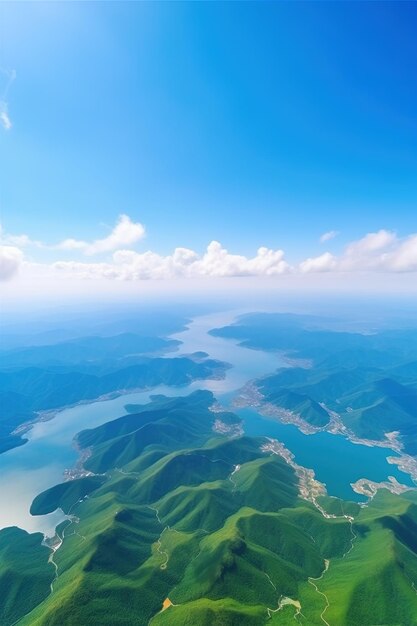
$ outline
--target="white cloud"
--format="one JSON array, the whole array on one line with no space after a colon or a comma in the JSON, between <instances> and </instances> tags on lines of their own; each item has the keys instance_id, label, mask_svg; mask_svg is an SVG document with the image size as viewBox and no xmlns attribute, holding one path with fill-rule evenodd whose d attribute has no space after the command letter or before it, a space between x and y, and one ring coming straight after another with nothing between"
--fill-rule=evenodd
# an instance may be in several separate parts
<instances>
[{"instance_id":1,"label":"white cloud","mask_svg":"<svg viewBox=\"0 0 417 626\"><path fill-rule=\"evenodd\" d=\"M113 263L98 263L60 262L53 264L56 269L74 273L81 277L103 277L124 280L171 279L183 277L189 278L206 276L217 277L248 276L270 276L289 272L290 268L284 258L283 250L272 250L262 247L258 249L256 256L250 258L240 255L231 254L218 242L214 241L209 244L204 255L200 256L195 251L185 248L176 248L171 255L163 256L150 251L139 253L129 250L118 250L113 255Z\"/></svg>"},{"instance_id":2,"label":"white cloud","mask_svg":"<svg viewBox=\"0 0 417 626\"><path fill-rule=\"evenodd\" d=\"M375 233L369 233L362 238L352 242L347 245L343 253L338 257L332 255L328 252L316 257L309 258L299 264L299 268L303 273L312 272L337 271L375 270L381 267L383 258L386 254L388 249L395 244L396 240L395 234L389 231L381 230Z\"/></svg>"},{"instance_id":3,"label":"white cloud","mask_svg":"<svg viewBox=\"0 0 417 626\"><path fill-rule=\"evenodd\" d=\"M5 77L6 81L2 89L0 99L0 122L4 129L7 131L11 129L12 125L8 110L8 105L7 98L10 87L12 83L16 77L16 70L8 70L4 68L0 67L0 73Z\"/></svg>"},{"instance_id":4,"label":"white cloud","mask_svg":"<svg viewBox=\"0 0 417 626\"><path fill-rule=\"evenodd\" d=\"M400 272L417 271L417 234L413 234L400 242L398 246L383 258L383 264L387 270Z\"/></svg>"},{"instance_id":5,"label":"white cloud","mask_svg":"<svg viewBox=\"0 0 417 626\"><path fill-rule=\"evenodd\" d=\"M352 242L345 248L344 254L340 257L338 269L343 271L366 270L377 270L384 269L387 258L400 244L399 240L394 232L381 229L374 233L369 233L362 238ZM393 268L388 267L386 268L389 272Z\"/></svg>"},{"instance_id":6,"label":"white cloud","mask_svg":"<svg viewBox=\"0 0 417 626\"><path fill-rule=\"evenodd\" d=\"M12 235L5 232L0 223L0 244L10 245L19 247L19 248L31 246L35 246L39 248L44 247L42 243L36 240L32 240L29 236L25 234L17 235Z\"/></svg>"},{"instance_id":7,"label":"white cloud","mask_svg":"<svg viewBox=\"0 0 417 626\"><path fill-rule=\"evenodd\" d=\"M65 250L82 250L86 255L91 256L97 254L108 252L129 246L134 244L144 237L145 233L145 228L141 223L132 221L128 215L120 215L117 223L109 235L102 239L98 239L90 243L83 240L70 239L66 239L57 245L57 248Z\"/></svg>"},{"instance_id":8,"label":"white cloud","mask_svg":"<svg viewBox=\"0 0 417 626\"><path fill-rule=\"evenodd\" d=\"M14 276L18 271L23 261L23 255L22 251L15 247L11 246L0 246L0 280L3 281L8 280Z\"/></svg>"},{"instance_id":9,"label":"white cloud","mask_svg":"<svg viewBox=\"0 0 417 626\"><path fill-rule=\"evenodd\" d=\"M5 130L10 130L12 126L12 123L8 113L8 110L7 103L3 101L0 101L0 121L2 125Z\"/></svg>"},{"instance_id":10,"label":"white cloud","mask_svg":"<svg viewBox=\"0 0 417 626\"><path fill-rule=\"evenodd\" d=\"M231 254L216 241L212 241L207 248L206 252L202 258L194 263L191 267L192 271L199 275L220 276L245 276L268 275L274 275L282 273L289 269L288 265L283 259L285 253L281 250L273 250L262 247L258 249L256 256L250 259L244 256Z\"/></svg>"},{"instance_id":11,"label":"white cloud","mask_svg":"<svg viewBox=\"0 0 417 626\"><path fill-rule=\"evenodd\" d=\"M394 232L381 229L374 233L369 233L362 238L347 245L342 255L336 257L327 252L320 256L307 259L300 264L299 269L304 272L339 271L345 272L366 271L391 272L410 272L417 271L417 233L404 238L399 238Z\"/></svg>"},{"instance_id":12,"label":"white cloud","mask_svg":"<svg viewBox=\"0 0 417 626\"><path fill-rule=\"evenodd\" d=\"M86 242L81 240L77 240L72 238L69 238L64 240L55 246L56 248L64 250L82 250L87 248L89 244Z\"/></svg>"},{"instance_id":13,"label":"white cloud","mask_svg":"<svg viewBox=\"0 0 417 626\"><path fill-rule=\"evenodd\" d=\"M36 265L40 266L56 275L64 274L80 278L103 278L119 281L168 280L209 277L219 278L228 277L271 277L286 274L291 276L312 274L341 273L354 275L358 273L396 273L417 272L417 233L401 238L394 232L382 229L349 243L339 256L326 251L320 255L307 257L296 266L290 265L285 259L284 250L260 247L253 257L231 253L217 241L212 241L203 253L187 248L177 246L171 254L163 255L151 250L140 253L128 248L144 236L145 230L142 224L133 222L127 215L121 215L112 231L106 238L91 241L72 239L63 240L60 244L51 246L31 239L28 235L9 235L0 229L0 244L3 244L1 278L11 278L17 271L23 260L21 249L26 246L51 251L66 251L78 252L87 255L109 252L112 254L100 262L62 259L51 263L36 263L37 259L33 258L24 263L25 273Z\"/></svg>"},{"instance_id":14,"label":"white cloud","mask_svg":"<svg viewBox=\"0 0 417 626\"><path fill-rule=\"evenodd\" d=\"M302 273L315 272L326 272L331 271L335 269L337 265L337 260L333 255L327 252L317 257L308 258L300 264L300 270Z\"/></svg>"},{"instance_id":15,"label":"white cloud","mask_svg":"<svg viewBox=\"0 0 417 626\"><path fill-rule=\"evenodd\" d=\"M324 243L328 241L333 239L338 236L339 232L339 231L332 230L327 232L326 232L321 235L320 240L319 238L320 243Z\"/></svg>"},{"instance_id":16,"label":"white cloud","mask_svg":"<svg viewBox=\"0 0 417 626\"><path fill-rule=\"evenodd\" d=\"M350 256L371 254L382 250L396 242L397 238L394 232L381 229L377 232L368 234L362 238L349 244L346 249L346 254Z\"/></svg>"}]
</instances>

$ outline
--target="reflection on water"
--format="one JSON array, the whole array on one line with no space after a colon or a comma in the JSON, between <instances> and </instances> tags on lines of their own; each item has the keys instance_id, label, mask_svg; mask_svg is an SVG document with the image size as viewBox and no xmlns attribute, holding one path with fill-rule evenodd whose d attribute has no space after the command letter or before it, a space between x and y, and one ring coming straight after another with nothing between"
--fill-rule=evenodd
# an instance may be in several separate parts
<instances>
[{"instance_id":1,"label":"reflection on water","mask_svg":"<svg viewBox=\"0 0 417 626\"><path fill-rule=\"evenodd\" d=\"M248 381L274 371L279 367L285 366L282 357L275 353L269 353L250 349L240 345L234 340L215 337L208 334L211 329L231 324L235 320L238 313L222 313L212 314L196 318L190 325L188 329L171 337L182 342L180 349L180 354L188 354L199 351L205 351L212 358L226 362L234 366L227 370L225 379L217 381L196 381L190 385L189 389L207 389L218 395L238 390Z\"/></svg>"},{"instance_id":2,"label":"reflection on water","mask_svg":"<svg viewBox=\"0 0 417 626\"><path fill-rule=\"evenodd\" d=\"M272 372L285 365L281 357L276 354L253 350L241 346L235 341L209 336L208 331L213 328L229 324L237 317L237 312L202 316L195 319L186 330L171 336L183 342L177 354L188 354L198 351L206 351L210 357L230 363L233 367L227 370L225 380L195 381L189 385L175 388L162 385L151 390L127 394L118 398L81 405L60 411L53 420L37 423L28 434L29 443L0 455L0 492L4 498L0 513L0 527L17 525L31 532L40 531L53 536L56 524L66 517L62 512L56 512L51 515L32 517L29 511L32 500L40 492L62 481L64 470L75 465L78 454L73 445L73 437L83 429L92 428L125 414L125 405L146 403L152 394L161 394L173 396L185 395L197 389L207 389L213 392L223 403L227 403L237 390L249 380ZM366 448L366 457L362 454L356 454L358 447L342 438L323 433L309 437L301 434L294 426L290 428L269 420L262 419L254 411L240 410L240 414L244 418L248 434L278 437L294 452L298 463L315 469L318 478L327 483L330 493L346 497L356 497L349 485L356 476L384 480L390 473L404 483L406 475L385 461L386 451L374 448ZM322 436L330 438L323 445Z\"/></svg>"},{"instance_id":3,"label":"reflection on water","mask_svg":"<svg viewBox=\"0 0 417 626\"><path fill-rule=\"evenodd\" d=\"M29 510L34 497L44 490L60 482L63 478L64 470L75 465L78 455L73 445L73 437L83 429L92 428L125 414L125 405L146 403L152 394L161 394L173 396L185 395L197 389L207 389L218 395L237 389L251 378L270 372L280 366L279 357L238 347L234 341L228 341L208 335L208 331L217 326L229 324L237 314L218 314L196 318L186 330L173 336L183 342L177 355L190 353L202 350L209 353L210 357L231 363L234 367L228 370L224 380L195 381L189 385L180 387L159 386L147 391L127 394L114 399L78 405L58 412L53 420L38 422L27 434L28 442L24 446L10 450L0 456L0 492L4 497L4 504L0 512L0 528L8 526L17 525L31 532L40 531L52 536L57 523L66 517L61 511L45 516L31 516Z\"/></svg>"}]
</instances>

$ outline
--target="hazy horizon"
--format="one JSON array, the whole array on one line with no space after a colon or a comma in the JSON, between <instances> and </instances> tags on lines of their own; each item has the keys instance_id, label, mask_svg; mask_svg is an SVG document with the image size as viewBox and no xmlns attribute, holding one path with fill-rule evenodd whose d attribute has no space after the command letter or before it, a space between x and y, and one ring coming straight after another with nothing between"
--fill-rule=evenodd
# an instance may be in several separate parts
<instances>
[{"instance_id":1,"label":"hazy horizon","mask_svg":"<svg viewBox=\"0 0 417 626\"><path fill-rule=\"evenodd\" d=\"M0 626L9 626L355 626L412 626L417 621L417 1L83 1L0 1L0 577Z\"/></svg>"},{"instance_id":2,"label":"hazy horizon","mask_svg":"<svg viewBox=\"0 0 417 626\"><path fill-rule=\"evenodd\" d=\"M0 276L2 297L19 307L35 301L146 298L160 294L242 291L256 296L260 286L274 291L352 293L417 294L417 157L415 69L417 53L412 25L416 17L416 3L319 3L71 3L4 3L0 6L3 26L0 68L0 136L2 153L0 212Z\"/></svg>"}]
</instances>

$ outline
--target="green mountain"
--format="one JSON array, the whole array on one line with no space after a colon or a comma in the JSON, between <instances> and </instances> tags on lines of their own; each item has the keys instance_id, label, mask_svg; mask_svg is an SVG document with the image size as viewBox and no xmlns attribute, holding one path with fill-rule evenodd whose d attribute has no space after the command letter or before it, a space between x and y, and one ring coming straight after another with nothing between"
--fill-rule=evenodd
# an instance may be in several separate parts
<instances>
[{"instance_id":1,"label":"green mountain","mask_svg":"<svg viewBox=\"0 0 417 626\"><path fill-rule=\"evenodd\" d=\"M95 368L130 357L159 352L165 352L178 346L180 342L153 336L144 336L133 333L124 333L108 337L95 336L83 337L59 343L26 347L0 351L0 368L5 369L30 367L42 364L49 367L67 365L87 366L92 364Z\"/></svg>"},{"instance_id":2,"label":"green mountain","mask_svg":"<svg viewBox=\"0 0 417 626\"><path fill-rule=\"evenodd\" d=\"M386 434L394 431L398 433L404 452L413 456L417 455L417 360L417 334L415 329L384 331L370 334L341 332L317 327L317 320L304 316L292 316L276 314L252 314L241 317L236 323L226 327L212 330L212 335L241 340L244 345L256 349L284 351L290 359L305 359L299 366L284 368L255 382L255 386L267 404L271 404L281 411L283 417L295 417L318 429L330 426L331 418L328 410L333 411L350 432L362 439L383 440Z\"/></svg>"},{"instance_id":3,"label":"green mountain","mask_svg":"<svg viewBox=\"0 0 417 626\"><path fill-rule=\"evenodd\" d=\"M10 527L0 531L0 623L6 625L14 624L21 616L28 613L43 601L50 593L52 582L55 576L55 570L53 564L49 562L50 550L42 544L43 537L40 533L30 534L16 527Z\"/></svg>"},{"instance_id":4,"label":"green mountain","mask_svg":"<svg viewBox=\"0 0 417 626\"><path fill-rule=\"evenodd\" d=\"M417 390L413 386L400 383L390 378L383 378L375 381L358 389L352 394L344 396L340 403L347 411L343 421L359 436L367 438L382 439L385 432L397 431L401 434L404 445L404 450L411 455L417 454L417 422L415 418L417 411Z\"/></svg>"},{"instance_id":5,"label":"green mountain","mask_svg":"<svg viewBox=\"0 0 417 626\"><path fill-rule=\"evenodd\" d=\"M267 402L279 408L284 409L294 414L310 424L317 427L323 427L330 423L330 417L328 412L315 400L310 396L303 392L287 388L280 387L277 383L277 377L270 378L261 380L257 385L258 388Z\"/></svg>"},{"instance_id":6,"label":"green mountain","mask_svg":"<svg viewBox=\"0 0 417 626\"><path fill-rule=\"evenodd\" d=\"M374 332L347 332L340 329L334 320L302 315L271 313L251 313L240 317L237 321L228 326L211 330L210 335L235 339L247 347L269 351L283 351L294 356L310 359L317 365L322 363L324 368L339 367L373 367L394 368L406 363L415 361L417 352L417 332L415 328Z\"/></svg>"},{"instance_id":7,"label":"green mountain","mask_svg":"<svg viewBox=\"0 0 417 626\"><path fill-rule=\"evenodd\" d=\"M299 496L299 480L293 468L282 457L262 450L265 439L242 436L230 438L212 431L214 419L234 425L239 419L231 413L212 411L214 399L210 392L200 391L183 398L155 397L149 405L131 408L131 414L79 434L78 446L91 452L85 465L101 475L87 475L58 485L37 496L32 506L32 514L41 514L61 507L70 516L57 530L61 545L52 555L36 535L23 534L31 541L24 556L20 550L23 532L13 528L0 532L0 572L5 572L9 584L3 587L4 625L9 626L20 616L19 626L59 626L99 624L103 626L163 624L251 625L300 623L313 626L323 624L323 616L333 626L412 625L417 614L417 596L413 587L417 582L417 498L413 491L401 497L382 491L365 507L322 496L319 503L328 513ZM23 583L21 565L36 556L38 570L27 569L31 577L30 593L18 595Z\"/></svg>"},{"instance_id":8,"label":"green mountain","mask_svg":"<svg viewBox=\"0 0 417 626\"><path fill-rule=\"evenodd\" d=\"M103 365L100 359L96 367L90 362L86 373L75 364L69 364L57 366L35 366L0 370L0 401L2 408L0 419L0 452L24 443L24 438L12 432L23 424L36 418L37 412L57 409L83 401L91 401L101 396L118 392L124 390L153 387L162 384L177 386L185 385L197 379L216 378L224 376L225 364L210 359L198 357L195 361L192 357L162 358L153 358L142 356L136 358L135 364L122 367L123 362L116 358L112 367L100 375ZM122 337L120 349L125 350L126 336ZM132 342L132 350L138 349L139 345Z\"/></svg>"}]
</instances>

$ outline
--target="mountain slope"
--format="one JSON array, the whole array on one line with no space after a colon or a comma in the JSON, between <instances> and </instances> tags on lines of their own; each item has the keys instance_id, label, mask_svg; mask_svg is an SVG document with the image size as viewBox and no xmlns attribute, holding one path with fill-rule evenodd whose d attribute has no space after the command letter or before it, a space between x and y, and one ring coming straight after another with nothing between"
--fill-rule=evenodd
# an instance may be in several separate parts
<instances>
[{"instance_id":1,"label":"mountain slope","mask_svg":"<svg viewBox=\"0 0 417 626\"><path fill-rule=\"evenodd\" d=\"M107 457L106 448L111 451L119 440L124 442L116 464L109 463L98 483L73 481L47 491L36 499L44 511L58 506L71 507L71 518L57 530L64 542L54 555L58 575L51 594L20 622L20 626L86 626L94 622L104 626L162 624L291 624L298 610L300 623L321 624L324 609L332 626L374 626L373 615L384 625L412 624L411 615L417 613L417 597L411 583L417 583L417 501L414 493L400 497L381 491L366 508L331 498L320 498L321 505L329 509L326 515L312 503L298 497L298 476L282 457L262 452L263 439L244 437L229 438L212 432L214 420L237 421L236 416L211 410L214 399L210 392L196 392L185 398L155 398L153 402L122 418L80 434L79 443L91 447L90 464ZM146 427L158 428L159 442L148 438ZM391 580L396 603L386 601ZM366 590L367 602L360 601L361 588ZM381 553L381 543L388 548ZM345 514L357 516L354 521Z\"/></svg>"}]
</instances>

